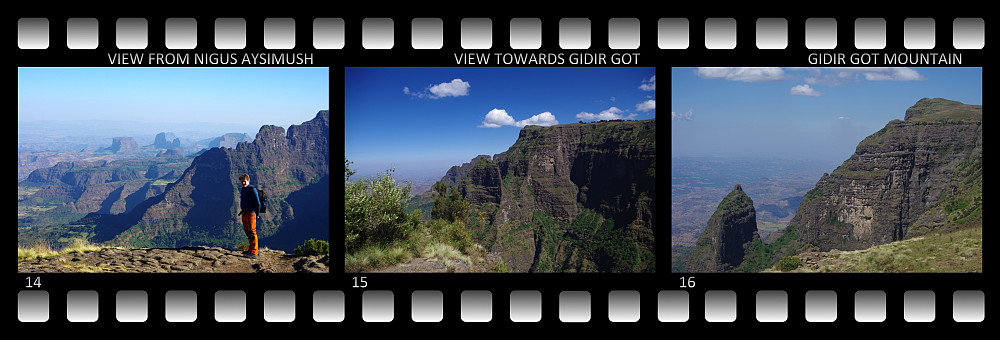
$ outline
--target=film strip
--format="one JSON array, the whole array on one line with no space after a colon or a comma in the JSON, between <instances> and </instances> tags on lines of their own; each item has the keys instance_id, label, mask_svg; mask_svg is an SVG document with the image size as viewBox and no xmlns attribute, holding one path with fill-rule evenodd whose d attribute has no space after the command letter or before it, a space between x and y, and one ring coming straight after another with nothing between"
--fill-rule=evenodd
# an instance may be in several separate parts
<instances>
[{"instance_id":1,"label":"film strip","mask_svg":"<svg viewBox=\"0 0 1000 340\"><path fill-rule=\"evenodd\" d=\"M444 74L433 82L448 82L450 70L487 69L501 73L516 70L642 70L663 80L695 67L828 68L839 71L861 67L973 69L986 70L986 13L802 14L697 13L632 13L618 9L605 13L531 14L493 13L447 14L392 10L378 14L298 13L267 15L188 14L114 15L93 12L48 14L43 12L18 14L17 67L21 69L258 68L299 69L318 68L328 77L330 115L331 157L346 149L340 138L350 131L350 102L359 96L349 88L360 82L358 70L434 69ZM27 329L119 327L191 329L204 326L235 327L251 323L275 327L328 329L374 326L387 329L428 329L444 324L463 327L607 328L714 329L737 331L745 327L886 328L922 331L934 328L985 330L987 283L982 266L973 273L819 273L811 274L674 272L670 266L671 228L652 228L657 243L652 267L645 273L354 273L344 265L345 231L330 219L331 260L326 274L104 273L17 273L18 327ZM408 85L406 96L448 96L431 90L430 82ZM662 103L674 103L674 83L649 98ZM654 188L662 197L670 189L662 166ZM330 200L329 215L342 214L339 199ZM662 131L655 137L661 146L672 143ZM630 87L655 86L654 76ZM662 216L673 211L662 203L655 211ZM477 113L484 127L490 123L483 112Z\"/></svg>"}]
</instances>

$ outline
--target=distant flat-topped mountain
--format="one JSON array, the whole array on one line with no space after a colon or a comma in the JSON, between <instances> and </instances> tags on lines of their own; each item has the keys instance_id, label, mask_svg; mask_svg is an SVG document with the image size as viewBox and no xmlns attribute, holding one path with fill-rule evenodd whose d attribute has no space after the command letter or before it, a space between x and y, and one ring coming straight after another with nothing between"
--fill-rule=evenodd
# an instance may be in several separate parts
<instances>
[{"instance_id":1,"label":"distant flat-topped mountain","mask_svg":"<svg viewBox=\"0 0 1000 340\"><path fill-rule=\"evenodd\" d=\"M522 129L517 140L506 152L493 156L478 156L469 163L451 168L441 181L459 189L465 200L471 202L478 218L469 222L469 229L489 251L499 253L515 272L650 272L655 270L655 120L638 121L611 121L558 125L549 127L527 126Z\"/></svg>"},{"instance_id":2,"label":"distant flat-topped mountain","mask_svg":"<svg viewBox=\"0 0 1000 340\"><path fill-rule=\"evenodd\" d=\"M171 132L162 132L155 135L153 146L158 149L163 149L180 148L181 143L179 138L178 138Z\"/></svg>"},{"instance_id":3,"label":"distant flat-topped mountain","mask_svg":"<svg viewBox=\"0 0 1000 340\"><path fill-rule=\"evenodd\" d=\"M114 137L111 146L98 151L106 151L115 153L124 152L137 151L140 149L138 145L132 137Z\"/></svg>"},{"instance_id":4,"label":"distant flat-topped mountain","mask_svg":"<svg viewBox=\"0 0 1000 340\"><path fill-rule=\"evenodd\" d=\"M212 148L197 156L176 182L167 186L164 192L143 202L128 214L112 215L90 215L80 223L96 225L95 241L138 247L178 247L192 245L216 245L229 246L246 241L237 213L239 209L239 185L236 178L245 172L250 175L251 183L267 193L270 199L270 206L257 225L262 244L273 249L291 249L311 237L325 240L329 237L329 112L325 110L319 112L313 120L289 127L287 133L279 126L262 126L253 142L240 142L233 148Z\"/></svg>"},{"instance_id":5,"label":"distant flat-topped mountain","mask_svg":"<svg viewBox=\"0 0 1000 340\"><path fill-rule=\"evenodd\" d=\"M812 243L824 251L832 249L855 250L905 239L940 228L969 217L981 219L982 207L982 107L939 98L933 99L924 98L907 110L904 121L894 120L859 144L854 154L835 170L819 180L815 188L806 194L791 223L799 230L803 242Z\"/></svg>"}]
</instances>

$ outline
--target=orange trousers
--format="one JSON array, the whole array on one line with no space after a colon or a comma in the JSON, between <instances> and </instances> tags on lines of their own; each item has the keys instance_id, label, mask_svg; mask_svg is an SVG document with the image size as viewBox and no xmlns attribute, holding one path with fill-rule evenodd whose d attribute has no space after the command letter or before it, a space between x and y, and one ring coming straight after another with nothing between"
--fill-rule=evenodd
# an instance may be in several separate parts
<instances>
[{"instance_id":1,"label":"orange trousers","mask_svg":"<svg viewBox=\"0 0 1000 340\"><path fill-rule=\"evenodd\" d=\"M249 242L248 250L249 254L258 255L258 239L256 229L256 213L252 212L242 214L242 223L246 234L248 238L248 244Z\"/></svg>"}]
</instances>

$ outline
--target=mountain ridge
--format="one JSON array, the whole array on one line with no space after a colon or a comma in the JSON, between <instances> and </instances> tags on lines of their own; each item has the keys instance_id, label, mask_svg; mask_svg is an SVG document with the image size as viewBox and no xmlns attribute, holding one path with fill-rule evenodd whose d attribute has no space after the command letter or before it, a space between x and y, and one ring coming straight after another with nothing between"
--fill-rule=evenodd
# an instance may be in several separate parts
<instances>
[{"instance_id":1,"label":"mountain ridge","mask_svg":"<svg viewBox=\"0 0 1000 340\"><path fill-rule=\"evenodd\" d=\"M95 225L95 241L132 246L170 247L246 241L236 215L239 204L237 177L243 173L251 174L251 182L269 194L271 206L258 222L258 235L264 243L271 237L286 239L276 246L273 239L270 248L289 249L309 237L329 239L329 110L322 110L310 121L290 126L287 132L279 126L263 125L252 142L239 142L234 149L217 147L209 149L197 156L176 182L167 185L163 193L145 201L128 214L118 215L89 215L80 222ZM304 195L310 199L296 198Z\"/></svg>"},{"instance_id":2,"label":"mountain ridge","mask_svg":"<svg viewBox=\"0 0 1000 340\"><path fill-rule=\"evenodd\" d=\"M489 250L501 253L514 272L596 271L649 272L655 269L655 119L640 121L613 121L565 124L546 127L529 125L522 128L516 141L508 150L494 156L480 155L468 163L452 167L441 180L452 187L457 187L465 200L471 202L478 219L469 220L469 228L477 240ZM587 226L582 226L580 216L586 216Z\"/></svg>"}]
</instances>

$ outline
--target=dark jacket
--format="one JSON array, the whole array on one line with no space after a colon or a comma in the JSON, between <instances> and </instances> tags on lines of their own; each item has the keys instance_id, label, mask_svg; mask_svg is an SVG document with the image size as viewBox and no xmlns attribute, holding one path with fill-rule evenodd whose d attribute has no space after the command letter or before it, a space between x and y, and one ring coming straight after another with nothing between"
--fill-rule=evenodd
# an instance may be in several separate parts
<instances>
[{"instance_id":1,"label":"dark jacket","mask_svg":"<svg viewBox=\"0 0 1000 340\"><path fill-rule=\"evenodd\" d=\"M242 212L245 213L253 212L259 215L260 208L260 204L259 197L257 190L253 185L249 185L240 189L240 207Z\"/></svg>"}]
</instances>

